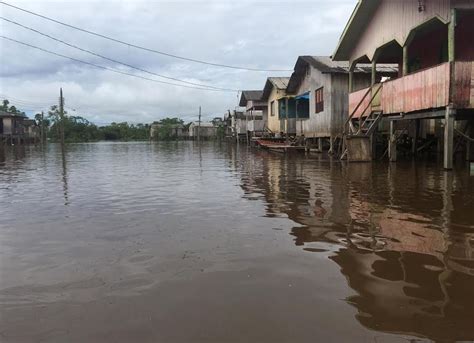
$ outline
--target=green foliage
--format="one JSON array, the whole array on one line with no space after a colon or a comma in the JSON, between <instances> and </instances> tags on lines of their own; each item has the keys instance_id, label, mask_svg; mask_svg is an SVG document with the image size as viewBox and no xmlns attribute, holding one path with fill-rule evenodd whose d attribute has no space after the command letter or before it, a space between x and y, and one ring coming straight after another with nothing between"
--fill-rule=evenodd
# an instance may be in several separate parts
<instances>
[{"instance_id":1,"label":"green foliage","mask_svg":"<svg viewBox=\"0 0 474 343\"><path fill-rule=\"evenodd\" d=\"M127 141L131 140L134 141L147 140L149 133L149 125L145 124L128 124L127 122L117 123L114 122L107 126L99 127L102 134L102 139L107 140L118 140Z\"/></svg>"},{"instance_id":2,"label":"green foliage","mask_svg":"<svg viewBox=\"0 0 474 343\"><path fill-rule=\"evenodd\" d=\"M45 128L49 127L51 122L50 121L47 117L45 118L41 113L37 113L35 116L35 120L38 126L44 125Z\"/></svg>"},{"instance_id":3,"label":"green foliage","mask_svg":"<svg viewBox=\"0 0 474 343\"><path fill-rule=\"evenodd\" d=\"M158 140L172 140L177 138L176 135L176 131L175 131L178 126L182 128L184 121L178 118L164 118L157 123L159 127L158 128L154 134L154 135L153 139Z\"/></svg>"},{"instance_id":4,"label":"green foliage","mask_svg":"<svg viewBox=\"0 0 474 343\"><path fill-rule=\"evenodd\" d=\"M6 99L5 98L2 102L2 105L0 106L0 110L10 113L22 116L26 116L26 114L22 111L18 110L14 105L9 106L10 102Z\"/></svg>"}]
</instances>

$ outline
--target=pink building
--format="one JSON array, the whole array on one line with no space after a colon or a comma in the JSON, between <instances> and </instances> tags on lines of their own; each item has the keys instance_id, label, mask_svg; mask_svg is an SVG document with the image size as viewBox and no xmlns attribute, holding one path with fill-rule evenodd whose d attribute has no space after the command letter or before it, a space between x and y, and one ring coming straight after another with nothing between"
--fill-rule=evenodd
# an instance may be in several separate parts
<instances>
[{"instance_id":1,"label":"pink building","mask_svg":"<svg viewBox=\"0 0 474 343\"><path fill-rule=\"evenodd\" d=\"M357 5L342 35L333 57L334 61L349 61L353 71L359 63L371 63L373 67L372 85L368 88L358 89L352 83L353 77L350 77L349 114L347 129L348 133L347 155L365 159L356 150L365 150L371 155L370 138L365 134L369 125L375 124L384 117L390 121L390 133L389 154L391 162L397 159L397 122L409 120L416 124L413 152L417 151L416 144L421 125L429 119L443 119L443 139L444 168L451 169L453 165L453 148L454 134L458 133L465 147L466 158L470 159L471 153L469 135L474 136L474 2L466 0L360 0ZM397 78L388 80L377 80L375 76L376 65L380 63L395 63L399 65L399 74Z\"/></svg>"}]
</instances>

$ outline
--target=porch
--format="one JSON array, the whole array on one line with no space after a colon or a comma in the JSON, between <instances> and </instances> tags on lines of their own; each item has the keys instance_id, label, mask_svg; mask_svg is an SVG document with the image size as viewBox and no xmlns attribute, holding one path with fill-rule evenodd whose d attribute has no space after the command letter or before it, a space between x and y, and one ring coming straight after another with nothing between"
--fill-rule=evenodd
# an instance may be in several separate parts
<instances>
[{"instance_id":1,"label":"porch","mask_svg":"<svg viewBox=\"0 0 474 343\"><path fill-rule=\"evenodd\" d=\"M437 109L443 109L450 105L454 110L474 109L474 60L465 62L448 62L395 79L380 83L349 94L349 112L355 118L365 117L374 111L383 111L384 115L406 114L424 111L432 112Z\"/></svg>"},{"instance_id":2,"label":"porch","mask_svg":"<svg viewBox=\"0 0 474 343\"><path fill-rule=\"evenodd\" d=\"M396 161L397 136L394 132L395 122L400 120L417 121L416 126L419 127L419 120L442 118L441 124L445 132L440 138L443 143L444 165L445 169L452 169L453 161L453 136L457 132L455 120L465 120L467 124L461 123L467 130L474 125L474 50L470 41L474 26L474 11L468 10L452 9L450 21L446 23L438 17L432 18L412 29L402 46L397 40L391 41L376 49L370 60L366 55L351 62L351 70L355 69L358 63L372 63L372 79L371 86L357 89L350 75L349 116L346 122L348 135L370 139L385 118L390 119L390 127L383 125L389 133L389 160ZM375 73L378 63L395 63L399 65L399 76L377 80ZM466 158L469 158L470 140L466 135ZM416 152L417 136L413 140Z\"/></svg>"}]
</instances>

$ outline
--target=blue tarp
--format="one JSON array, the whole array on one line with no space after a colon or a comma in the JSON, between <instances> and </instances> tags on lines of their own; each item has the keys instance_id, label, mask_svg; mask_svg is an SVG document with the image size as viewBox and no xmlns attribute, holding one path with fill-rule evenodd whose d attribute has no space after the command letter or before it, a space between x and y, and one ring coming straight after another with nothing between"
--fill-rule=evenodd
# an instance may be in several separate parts
<instances>
[{"instance_id":1,"label":"blue tarp","mask_svg":"<svg viewBox=\"0 0 474 343\"><path fill-rule=\"evenodd\" d=\"M305 93L301 95L295 97L296 100L304 99L309 100L310 98L310 92L306 92L308 93Z\"/></svg>"}]
</instances>

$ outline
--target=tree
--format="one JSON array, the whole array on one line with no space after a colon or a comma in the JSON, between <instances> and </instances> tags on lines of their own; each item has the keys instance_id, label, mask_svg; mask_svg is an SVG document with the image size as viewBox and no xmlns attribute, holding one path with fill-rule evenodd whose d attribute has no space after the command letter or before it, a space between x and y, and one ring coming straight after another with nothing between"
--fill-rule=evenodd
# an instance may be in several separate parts
<instances>
[{"instance_id":1,"label":"tree","mask_svg":"<svg viewBox=\"0 0 474 343\"><path fill-rule=\"evenodd\" d=\"M8 112L9 109L8 104L9 106L9 101L6 99L5 99L2 101L2 105L0 109L5 112Z\"/></svg>"},{"instance_id":2,"label":"tree","mask_svg":"<svg viewBox=\"0 0 474 343\"><path fill-rule=\"evenodd\" d=\"M153 138L157 140L171 140L177 138L174 134L173 131L176 127L180 125L182 126L184 122L184 121L180 119L175 117L176 118L165 118L159 121L158 123L159 127L158 126L157 134Z\"/></svg>"}]
</instances>

